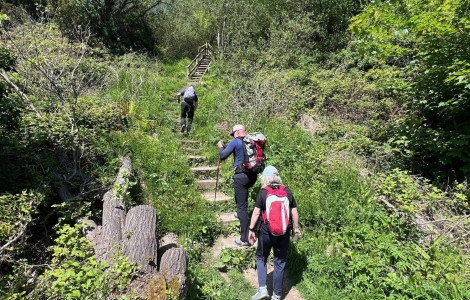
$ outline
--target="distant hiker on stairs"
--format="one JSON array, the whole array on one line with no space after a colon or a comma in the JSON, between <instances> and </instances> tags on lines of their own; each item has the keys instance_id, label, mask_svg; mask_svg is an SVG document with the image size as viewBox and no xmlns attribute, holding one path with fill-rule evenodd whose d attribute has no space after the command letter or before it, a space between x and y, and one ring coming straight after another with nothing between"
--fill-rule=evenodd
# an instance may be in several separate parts
<instances>
[{"instance_id":1,"label":"distant hiker on stairs","mask_svg":"<svg viewBox=\"0 0 470 300\"><path fill-rule=\"evenodd\" d=\"M259 229L259 237L256 255L257 260L256 264L257 268L259 288L257 292L252 298L252 300L268 299L269 295L266 285L267 277L267 262L272 248L274 257L273 292L272 300L277 300L281 299L282 285L287 254L290 241L290 234L293 228L296 238L300 240L301 236L299 228L297 206L292 192L286 187L282 185L281 179L276 168L272 166L267 166L264 170L261 176L261 184L262 188L258 194L257 198L251 219L249 231L249 242L253 244L256 240L256 226L260 215L262 216L261 225Z\"/></svg>"},{"instance_id":2,"label":"distant hiker on stairs","mask_svg":"<svg viewBox=\"0 0 470 300\"><path fill-rule=\"evenodd\" d=\"M179 104L182 95L183 97L183 101L181 101L181 132L183 133L186 131L187 134L189 134L192 125L194 114L197 108L198 104L198 98L194 88L191 84L187 89L184 89L177 93L177 100ZM188 121L186 125L186 118L188 118Z\"/></svg>"},{"instance_id":3,"label":"distant hiker on stairs","mask_svg":"<svg viewBox=\"0 0 470 300\"><path fill-rule=\"evenodd\" d=\"M249 217L247 212L248 204L248 189L254 185L257 179L257 174L253 173L244 173L244 158L243 139L246 135L245 129L243 125L234 125L231 135L235 137L233 138L225 149L223 144L220 140L217 145L219 149L219 156L221 160L225 160L227 158L233 153L234 157L234 181L233 185L235 193L235 199L237 207L237 213L240 223L240 238L235 241L236 244L240 246L251 246L248 239Z\"/></svg>"}]
</instances>

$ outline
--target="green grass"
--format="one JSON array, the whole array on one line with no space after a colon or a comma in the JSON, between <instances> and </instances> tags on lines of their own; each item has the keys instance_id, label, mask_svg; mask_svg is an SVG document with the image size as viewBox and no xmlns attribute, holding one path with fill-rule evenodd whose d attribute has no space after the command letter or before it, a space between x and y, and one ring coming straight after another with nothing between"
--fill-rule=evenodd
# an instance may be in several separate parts
<instances>
[{"instance_id":1,"label":"green grass","mask_svg":"<svg viewBox=\"0 0 470 300\"><path fill-rule=\"evenodd\" d=\"M206 79L207 86L195 86L200 100L190 138L203 142L198 153L207 156L212 166L217 164L217 141L222 140L226 143L230 140L229 129L236 123L244 123L249 131L262 131L268 138L266 153L269 163L277 167L284 182L294 193L299 210L301 229L304 237L299 243L291 245L288 258L288 268L291 278L306 299L360 299L407 298L426 299L430 298L455 299L469 297L465 287L469 281L464 275L468 262L446 242L428 245L420 244L421 234L411 227L407 215L389 214L377 201L377 189L373 169L368 168L363 155L369 155L373 145L365 136L368 131L360 126L346 126L341 122L329 121L324 123L321 133L312 136L294 124L290 116L259 114L268 117L254 118L233 102L231 86L217 77L217 61L212 72ZM145 188L137 189L140 200L156 206L159 217L159 232L177 232L190 258L190 278L195 283L191 286L190 299L238 299L251 297L252 291L238 271L229 271L230 283L222 279L214 268L200 264L204 252L222 231L216 221L216 213L235 210L234 201L213 205L200 197L180 143L181 136L175 129L175 117L180 112L174 96L185 85L184 70L185 61L168 61L158 63L146 62L144 66L120 75L120 81L105 94L121 104L124 94L130 97L129 127L126 131L112 134L109 146L116 155L131 154L135 165L137 179L144 183ZM220 191L232 196L232 161L231 157L220 165ZM144 83L138 97L121 91L142 75ZM250 192L249 209L252 210L259 187L259 181Z\"/></svg>"}]
</instances>

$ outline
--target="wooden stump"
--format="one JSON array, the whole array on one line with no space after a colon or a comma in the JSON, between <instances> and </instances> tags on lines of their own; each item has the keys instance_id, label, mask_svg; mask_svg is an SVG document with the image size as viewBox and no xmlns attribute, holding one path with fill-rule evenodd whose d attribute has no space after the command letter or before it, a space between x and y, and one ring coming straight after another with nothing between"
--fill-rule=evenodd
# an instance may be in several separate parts
<instances>
[{"instance_id":1,"label":"wooden stump","mask_svg":"<svg viewBox=\"0 0 470 300\"><path fill-rule=\"evenodd\" d=\"M160 269L160 264L162 255L168 250L172 248L177 248L179 244L179 240L177 235L173 233L166 233L158 242L158 265Z\"/></svg>"},{"instance_id":2,"label":"wooden stump","mask_svg":"<svg viewBox=\"0 0 470 300\"><path fill-rule=\"evenodd\" d=\"M97 257L101 259L105 259L108 263L112 263L112 256L119 250L122 237L122 231L125 225L126 213L126 208L123 201L124 195L127 191L127 186L128 184L126 180L132 172L132 165L129 157L121 157L122 165L119 171L112 189L111 189L104 195L103 200L102 231L100 236L100 240L95 249Z\"/></svg>"},{"instance_id":3,"label":"wooden stump","mask_svg":"<svg viewBox=\"0 0 470 300\"><path fill-rule=\"evenodd\" d=\"M179 299L185 299L188 290L187 275L188 261L188 257L186 253L183 249L177 248L171 248L164 253L162 257L160 267L160 271L165 277L168 283L169 288L174 292L178 291L179 295Z\"/></svg>"},{"instance_id":4,"label":"wooden stump","mask_svg":"<svg viewBox=\"0 0 470 300\"><path fill-rule=\"evenodd\" d=\"M103 206L102 227L89 220L84 220L88 225L84 235L92 242L98 259L104 259L112 265L112 257L117 251L122 249L122 254L128 257L130 262L136 263L142 266L140 274L133 279L127 291L129 296L145 299L160 300L168 299L167 290L171 289L172 293L180 299L185 299L188 289L187 277L188 257L184 250L178 248L178 237L174 234L168 234L160 241L162 249L160 273L157 269L157 260L159 252L157 248L157 211L150 205L141 205L130 209L126 215L126 206L123 201L128 188L127 178L131 173L131 160L127 157L123 157L121 166L113 187L103 197Z\"/></svg>"},{"instance_id":5,"label":"wooden stump","mask_svg":"<svg viewBox=\"0 0 470 300\"><path fill-rule=\"evenodd\" d=\"M157 244L156 235L157 213L155 209L148 205L140 205L129 210L126 219L126 223L122 238L123 244L122 251L123 255L127 256L131 262L134 262L143 265L141 271L148 273L153 273L157 271Z\"/></svg>"}]
</instances>

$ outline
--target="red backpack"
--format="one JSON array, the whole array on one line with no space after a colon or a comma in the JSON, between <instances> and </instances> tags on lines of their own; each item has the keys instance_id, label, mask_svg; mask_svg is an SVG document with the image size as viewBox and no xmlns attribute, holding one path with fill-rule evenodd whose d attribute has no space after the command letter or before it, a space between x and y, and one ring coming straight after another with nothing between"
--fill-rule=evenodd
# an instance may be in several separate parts
<instances>
[{"instance_id":1,"label":"red backpack","mask_svg":"<svg viewBox=\"0 0 470 300\"><path fill-rule=\"evenodd\" d=\"M273 189L270 187L263 187L268 191L266 197L266 211L262 214L263 222L269 224L269 228L272 234L276 236L284 235L286 232L288 227L289 221L290 210L289 209L289 200L287 194L285 190L285 186L280 186L280 189Z\"/></svg>"},{"instance_id":2,"label":"red backpack","mask_svg":"<svg viewBox=\"0 0 470 300\"><path fill-rule=\"evenodd\" d=\"M266 136L261 133L257 132L247 134L242 140L243 144L244 156L244 172L249 173L253 173L257 174L262 172L264 170L265 166L266 157L264 153L266 141Z\"/></svg>"}]
</instances>

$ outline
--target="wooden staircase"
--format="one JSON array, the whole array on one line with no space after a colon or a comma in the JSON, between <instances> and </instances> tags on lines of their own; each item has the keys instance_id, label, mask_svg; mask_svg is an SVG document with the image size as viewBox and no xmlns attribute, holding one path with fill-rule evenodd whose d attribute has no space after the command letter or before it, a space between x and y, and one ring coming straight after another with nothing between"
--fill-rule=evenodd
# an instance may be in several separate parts
<instances>
[{"instance_id":1,"label":"wooden staircase","mask_svg":"<svg viewBox=\"0 0 470 300\"><path fill-rule=\"evenodd\" d=\"M201 81L205 74L209 72L211 61L214 54L212 47L208 42L198 49L198 53L195 59L194 58L188 66L187 64L187 77L192 81Z\"/></svg>"}]
</instances>

